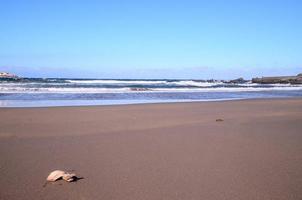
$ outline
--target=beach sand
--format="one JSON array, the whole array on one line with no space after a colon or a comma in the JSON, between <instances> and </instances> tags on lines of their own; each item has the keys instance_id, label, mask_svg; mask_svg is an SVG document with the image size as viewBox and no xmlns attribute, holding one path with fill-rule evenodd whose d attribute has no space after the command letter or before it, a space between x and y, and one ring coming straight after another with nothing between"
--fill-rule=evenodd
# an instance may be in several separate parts
<instances>
[{"instance_id":1,"label":"beach sand","mask_svg":"<svg viewBox=\"0 0 302 200\"><path fill-rule=\"evenodd\" d=\"M113 199L126 200L169 199L174 200L205 199L209 200L236 199L252 200L259 199L302 199L302 99L267 99L263 100L239 100L235 101L154 104L105 106L37 108L0 108L0 200L24 199ZM70 170L85 178L73 183L59 181L43 187L47 175L55 169Z\"/></svg>"}]
</instances>

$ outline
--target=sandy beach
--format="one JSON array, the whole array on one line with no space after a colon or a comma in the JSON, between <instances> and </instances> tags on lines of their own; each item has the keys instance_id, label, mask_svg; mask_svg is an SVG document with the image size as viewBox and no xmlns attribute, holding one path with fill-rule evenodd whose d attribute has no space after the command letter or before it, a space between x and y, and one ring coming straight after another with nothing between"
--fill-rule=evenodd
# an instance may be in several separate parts
<instances>
[{"instance_id":1,"label":"sandy beach","mask_svg":"<svg viewBox=\"0 0 302 200\"><path fill-rule=\"evenodd\" d=\"M29 199L81 199L148 200L169 199L174 200L205 199L210 200L233 199L266 199L302 199L302 98L287 99L239 100L234 101L181 103L104 106L33 108L0 108L0 196L0 200ZM48 174L55 169L70 170L85 178L73 183L59 181L42 187ZM215 121L220 118L224 121Z\"/></svg>"}]
</instances>

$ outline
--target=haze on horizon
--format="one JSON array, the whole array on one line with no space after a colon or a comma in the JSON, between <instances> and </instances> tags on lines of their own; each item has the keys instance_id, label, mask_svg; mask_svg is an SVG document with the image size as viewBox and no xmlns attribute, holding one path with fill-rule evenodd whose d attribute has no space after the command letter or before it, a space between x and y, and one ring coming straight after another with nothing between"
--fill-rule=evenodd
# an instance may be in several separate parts
<instances>
[{"instance_id":1,"label":"haze on horizon","mask_svg":"<svg viewBox=\"0 0 302 200\"><path fill-rule=\"evenodd\" d=\"M229 79L243 77L248 79L256 76L279 75L295 75L302 72L302 1L296 0L280 1L282 0L228 1L217 0L211 1L162 1L158 0L148 1L129 0L125 1L75 1L51 0L46 1L28 0L2 0L0 8L0 71L8 71L22 76L33 77L64 77L93 78L175 78L198 79Z\"/></svg>"}]
</instances>

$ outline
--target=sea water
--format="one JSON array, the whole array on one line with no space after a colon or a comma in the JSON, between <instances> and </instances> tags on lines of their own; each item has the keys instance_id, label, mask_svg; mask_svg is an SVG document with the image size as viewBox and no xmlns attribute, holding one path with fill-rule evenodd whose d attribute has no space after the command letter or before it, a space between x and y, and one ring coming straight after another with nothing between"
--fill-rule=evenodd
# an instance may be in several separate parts
<instances>
[{"instance_id":1,"label":"sea water","mask_svg":"<svg viewBox=\"0 0 302 200\"><path fill-rule=\"evenodd\" d=\"M0 81L0 107L33 107L56 106L102 105L126 104L147 103L176 102L207 101L233 100L238 99L265 98L302 97L302 85L280 84L257 84L249 82L243 83L229 83L224 81L186 80L173 80L135 79L66 79L46 78L48 79L34 78L27 78L19 80L5 80Z\"/></svg>"}]
</instances>

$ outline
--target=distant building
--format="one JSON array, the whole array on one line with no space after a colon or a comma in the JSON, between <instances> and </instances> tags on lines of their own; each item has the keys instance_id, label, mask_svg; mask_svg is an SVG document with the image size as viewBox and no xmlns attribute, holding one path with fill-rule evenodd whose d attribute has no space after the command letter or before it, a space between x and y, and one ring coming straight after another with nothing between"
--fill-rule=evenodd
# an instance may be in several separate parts
<instances>
[{"instance_id":1,"label":"distant building","mask_svg":"<svg viewBox=\"0 0 302 200\"><path fill-rule=\"evenodd\" d=\"M0 78L18 78L18 76L7 72L0 72Z\"/></svg>"}]
</instances>

